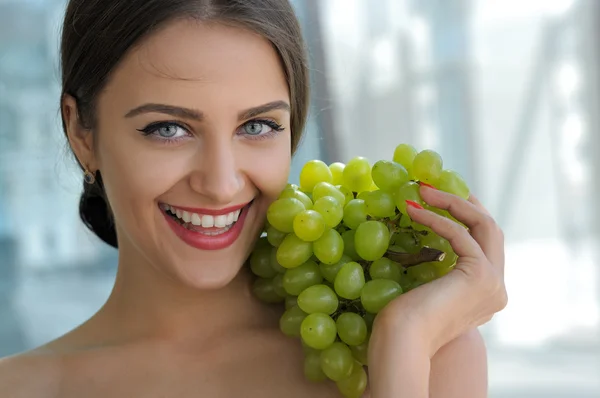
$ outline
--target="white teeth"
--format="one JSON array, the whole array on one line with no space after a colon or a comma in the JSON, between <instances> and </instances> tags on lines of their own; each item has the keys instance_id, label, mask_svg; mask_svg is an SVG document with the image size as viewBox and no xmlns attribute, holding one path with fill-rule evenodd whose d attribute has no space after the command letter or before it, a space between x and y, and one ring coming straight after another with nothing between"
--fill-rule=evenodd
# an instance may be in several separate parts
<instances>
[{"instance_id":1,"label":"white teeth","mask_svg":"<svg viewBox=\"0 0 600 398\"><path fill-rule=\"evenodd\" d=\"M193 225L200 226L202 223L201 217L198 214L194 213L193 213L191 217L191 222Z\"/></svg>"},{"instance_id":2,"label":"white teeth","mask_svg":"<svg viewBox=\"0 0 600 398\"><path fill-rule=\"evenodd\" d=\"M222 228L226 226L227 224L227 215L219 215L215 217L215 224L214 222L215 227L220 228Z\"/></svg>"},{"instance_id":3,"label":"white teeth","mask_svg":"<svg viewBox=\"0 0 600 398\"><path fill-rule=\"evenodd\" d=\"M229 229L232 225L234 223L238 221L241 209L230 213L216 216L208 215L202 215L181 210L169 205L164 204L163 208L175 215L185 223L190 223L196 226L201 226L204 228L212 228L212 227Z\"/></svg>"},{"instance_id":4,"label":"white teeth","mask_svg":"<svg viewBox=\"0 0 600 398\"><path fill-rule=\"evenodd\" d=\"M214 226L214 220L213 216L207 215L203 215L202 218L202 227L205 228L210 228Z\"/></svg>"}]
</instances>

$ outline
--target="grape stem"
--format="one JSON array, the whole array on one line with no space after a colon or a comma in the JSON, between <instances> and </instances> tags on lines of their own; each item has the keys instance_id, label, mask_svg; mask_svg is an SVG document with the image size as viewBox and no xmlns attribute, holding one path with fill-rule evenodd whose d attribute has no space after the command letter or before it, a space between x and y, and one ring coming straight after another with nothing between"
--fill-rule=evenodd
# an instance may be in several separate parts
<instances>
[{"instance_id":1,"label":"grape stem","mask_svg":"<svg viewBox=\"0 0 600 398\"><path fill-rule=\"evenodd\" d=\"M387 250L386 257L393 261L400 263L403 267L410 267L415 266L422 263L429 262L434 262L443 261L446 255L446 253L437 249L427 247L423 247L419 252L415 253L398 252L391 250Z\"/></svg>"}]
</instances>

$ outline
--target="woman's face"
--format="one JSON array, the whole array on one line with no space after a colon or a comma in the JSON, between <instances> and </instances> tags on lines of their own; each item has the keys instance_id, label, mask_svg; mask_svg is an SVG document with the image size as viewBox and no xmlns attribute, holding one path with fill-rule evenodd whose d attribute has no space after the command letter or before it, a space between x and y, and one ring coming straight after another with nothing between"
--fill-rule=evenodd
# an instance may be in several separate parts
<instances>
[{"instance_id":1,"label":"woman's face","mask_svg":"<svg viewBox=\"0 0 600 398\"><path fill-rule=\"evenodd\" d=\"M268 41L257 35L241 29L214 24L209 25L191 21L179 21L169 25L150 37L123 59L98 101L97 112L98 123L90 167L101 172L109 202L114 214L121 252L141 254L152 266L196 288L217 288L226 284L237 274L260 232L267 208L286 184L291 160L289 93L285 77L276 52Z\"/></svg>"}]
</instances>

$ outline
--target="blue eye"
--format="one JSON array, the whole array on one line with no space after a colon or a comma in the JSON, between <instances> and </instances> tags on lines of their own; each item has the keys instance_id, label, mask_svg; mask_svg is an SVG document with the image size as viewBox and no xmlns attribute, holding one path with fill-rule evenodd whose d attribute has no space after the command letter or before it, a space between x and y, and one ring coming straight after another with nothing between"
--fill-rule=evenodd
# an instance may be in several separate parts
<instances>
[{"instance_id":1,"label":"blue eye","mask_svg":"<svg viewBox=\"0 0 600 398\"><path fill-rule=\"evenodd\" d=\"M177 123L171 122L157 122L149 125L144 128L139 130L141 132L146 136L151 136L155 139L165 141L175 141L191 135L186 128L182 126Z\"/></svg>"},{"instance_id":2,"label":"blue eye","mask_svg":"<svg viewBox=\"0 0 600 398\"><path fill-rule=\"evenodd\" d=\"M262 133L263 133L264 126L265 127L269 127L262 123L256 122L251 122L245 125L244 124L244 129L247 134L252 135L258 135Z\"/></svg>"},{"instance_id":3,"label":"blue eye","mask_svg":"<svg viewBox=\"0 0 600 398\"><path fill-rule=\"evenodd\" d=\"M178 130L182 130L180 127L172 124L160 127L156 130L156 132L159 136L167 138L171 138L175 136L177 134Z\"/></svg>"},{"instance_id":4,"label":"blue eye","mask_svg":"<svg viewBox=\"0 0 600 398\"><path fill-rule=\"evenodd\" d=\"M274 135L284 130L283 126L279 124L272 120L265 119L263 120L253 120L246 123L242 126L241 135L247 135L250 139L267 138Z\"/></svg>"}]
</instances>

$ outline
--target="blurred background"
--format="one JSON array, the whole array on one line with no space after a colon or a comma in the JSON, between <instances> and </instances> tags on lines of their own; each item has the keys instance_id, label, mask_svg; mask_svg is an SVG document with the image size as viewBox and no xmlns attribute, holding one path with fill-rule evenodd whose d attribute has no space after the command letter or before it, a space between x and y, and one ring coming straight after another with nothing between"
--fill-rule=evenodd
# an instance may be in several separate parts
<instances>
[{"instance_id":1,"label":"blurred background","mask_svg":"<svg viewBox=\"0 0 600 398\"><path fill-rule=\"evenodd\" d=\"M482 329L489 348L491 398L600 398L600 200L600 97L600 0L294 0L310 48L313 83L313 104L307 135L295 160L292 183L305 160L346 161L359 154L374 160L391 157L394 146L402 141L441 152L446 166L458 170L497 219L506 234L507 265L506 274L510 300L508 308ZM115 274L116 252L89 235L77 217L77 203L82 183L80 173L66 148L60 127L58 54L59 28L65 0L0 0L0 357L33 348L70 330L95 312L107 297Z\"/></svg>"}]
</instances>

